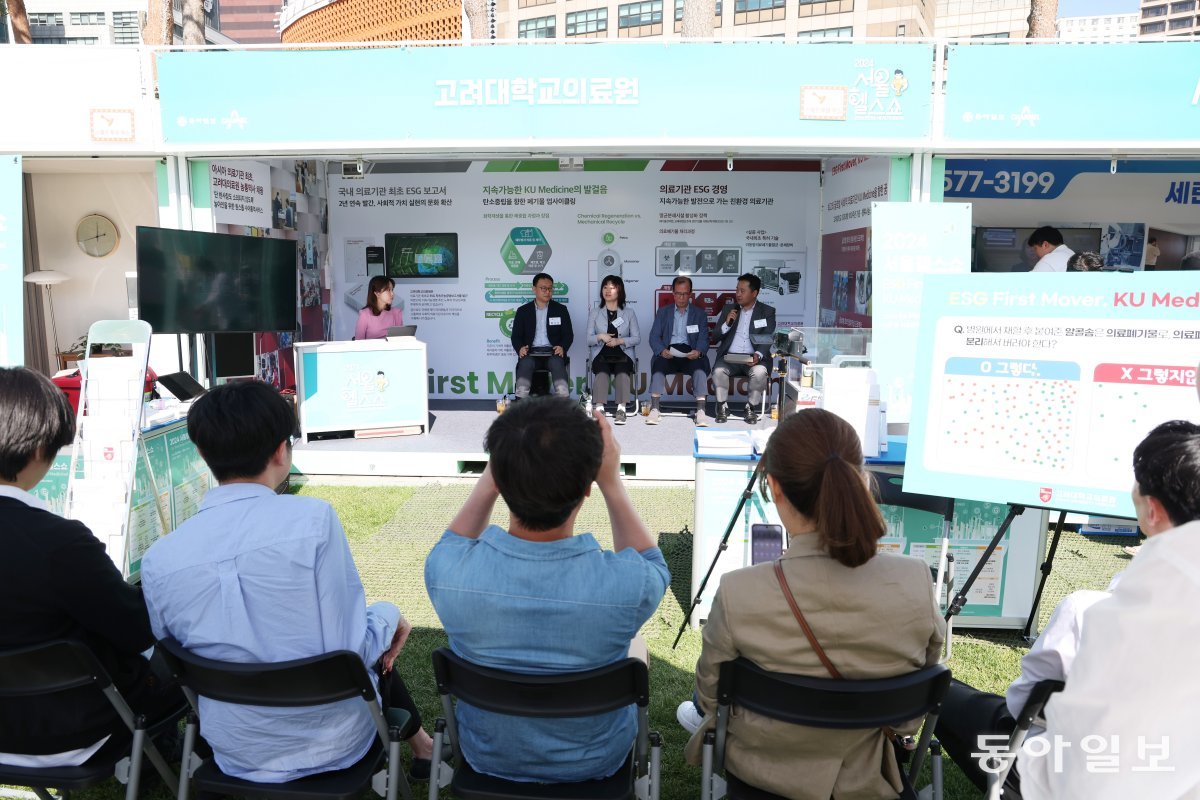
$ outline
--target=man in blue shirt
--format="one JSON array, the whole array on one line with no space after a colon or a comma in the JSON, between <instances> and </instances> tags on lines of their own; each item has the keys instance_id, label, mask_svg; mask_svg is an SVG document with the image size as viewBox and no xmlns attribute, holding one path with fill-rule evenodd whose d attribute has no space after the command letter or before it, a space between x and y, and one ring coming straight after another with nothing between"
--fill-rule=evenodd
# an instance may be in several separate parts
<instances>
[{"instance_id":1,"label":"man in blue shirt","mask_svg":"<svg viewBox=\"0 0 1200 800\"><path fill-rule=\"evenodd\" d=\"M655 316L649 338L651 349L654 354L651 363L651 408L646 420L647 424L658 424L661 418L660 399L665 390L666 373L690 375L693 381L693 392L696 403L695 423L698 428L707 426L706 405L709 364L707 354L709 346L709 330L706 312L692 303L693 289L691 278L687 276L677 276L672 283L673 304L659 309Z\"/></svg>"},{"instance_id":2,"label":"man in blue shirt","mask_svg":"<svg viewBox=\"0 0 1200 800\"><path fill-rule=\"evenodd\" d=\"M635 511L618 474L620 450L600 409L590 418L566 398L536 398L513 406L493 422L484 442L491 460L467 501L426 560L426 587L455 653L478 665L531 674L549 674L597 668L626 658L633 637L658 606L670 580L664 557ZM634 707L587 718L532 719L489 713L459 701L456 712L462 752L475 770L510 780L560 782L605 778L617 772L631 748L637 727ZM594 480L604 498L611 524L615 552L603 551L591 533L574 535L574 522ZM510 510L508 531L487 523L499 495Z\"/></svg>"},{"instance_id":3,"label":"man in blue shirt","mask_svg":"<svg viewBox=\"0 0 1200 800\"><path fill-rule=\"evenodd\" d=\"M223 385L198 398L188 414L188 435L221 485L207 492L197 513L149 549L142 562L142 584L155 637L171 637L197 656L228 662L266 663L305 658L339 650L357 651L366 666L378 665L385 677L384 705L405 707L414 717L402 733L414 750L413 778L427 777L432 744L399 677L389 671L412 628L393 604L381 602L366 606L364 590L336 513L327 503L313 498L277 495L274 489L289 475L295 418L287 403L268 385L256 381ZM201 729L222 772L256 782L276 783L352 766L367 753L377 734L366 705L357 698L309 708L268 708L225 703L200 698Z\"/></svg>"}]
</instances>

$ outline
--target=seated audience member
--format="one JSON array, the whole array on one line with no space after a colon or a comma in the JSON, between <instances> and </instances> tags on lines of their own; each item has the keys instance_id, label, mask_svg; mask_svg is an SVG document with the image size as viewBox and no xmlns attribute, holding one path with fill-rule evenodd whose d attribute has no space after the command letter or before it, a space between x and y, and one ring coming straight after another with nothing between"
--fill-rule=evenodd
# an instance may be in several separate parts
<instances>
[{"instance_id":1,"label":"seated audience member","mask_svg":"<svg viewBox=\"0 0 1200 800\"><path fill-rule=\"evenodd\" d=\"M426 587L454 652L477 665L524 673L547 674L593 669L625 659L636 633L659 605L670 579L665 559L631 503L618 473L620 452L608 422L598 408L591 418L565 398L538 398L513 406L493 422L484 442L491 460L467 501L426 560ZM459 701L456 711L462 753L476 771L515 781L563 782L605 778L619 770L633 743L637 724L634 706L592 717L561 719L529 719L489 713ZM614 551L603 551L591 533L574 534L575 520L594 480L603 496L611 524ZM509 510L508 531L488 522L497 498L502 496Z\"/></svg>"},{"instance_id":2,"label":"seated audience member","mask_svg":"<svg viewBox=\"0 0 1200 800\"><path fill-rule=\"evenodd\" d=\"M195 401L188 415L188 435L220 484L206 493L197 513L149 549L142 562L142 578L153 631L158 638L172 637L193 654L221 661L267 663L305 658L339 650L358 652L365 664L380 670L384 706L402 706L414 716L402 733L414 751L413 778L427 777L432 744L402 682L390 668L412 629L393 604L381 602L366 606L364 590L335 510L319 499L276 494L275 489L288 475L291 465L291 437L296 419L286 401L271 387L256 381L220 385ZM309 708L269 708L235 705L201 698L201 732L214 751L216 763L227 775L260 782L276 783L353 766L376 741L376 728L365 704L357 698Z\"/></svg>"},{"instance_id":3,"label":"seated audience member","mask_svg":"<svg viewBox=\"0 0 1200 800\"><path fill-rule=\"evenodd\" d=\"M1028 800L1048 798L1086 798L1090 800L1200 797L1200 737L1195 716L1200 704L1200 683L1195 680L1196 656L1200 630L1196 610L1200 605L1200 425L1177 420L1156 427L1135 450L1133 500L1140 525L1148 538L1107 601L1097 604L1088 612L1080 646L1064 690L1047 704L1045 737L1030 738L1018 757L1022 796Z\"/></svg>"},{"instance_id":4,"label":"seated audience member","mask_svg":"<svg viewBox=\"0 0 1200 800\"><path fill-rule=\"evenodd\" d=\"M136 713L145 714L152 723L184 701L180 689L157 680L142 653L155 644L140 589L127 584L100 542L83 523L59 517L31 493L48 472L59 450L74 441L75 415L62 391L41 374L19 368L0 368L0 538L5 556L0 562L0 648L11 649L63 639L77 640L90 648ZM127 730L109 702L92 686L48 696L0 698L0 763L15 767L75 766L86 762L114 732Z\"/></svg>"},{"instance_id":5,"label":"seated audience member","mask_svg":"<svg viewBox=\"0 0 1200 800\"><path fill-rule=\"evenodd\" d=\"M731 388L731 377L749 375L749 400L745 410L745 421L750 425L758 422L757 408L768 384L769 341L775 330L775 308L757 301L762 282L757 275L748 273L739 277L735 294L735 302L726 304L718 317L718 331L720 338L712 374L717 406L717 423L725 423L729 415L727 399Z\"/></svg>"},{"instance_id":6,"label":"seated audience member","mask_svg":"<svg viewBox=\"0 0 1200 800\"><path fill-rule=\"evenodd\" d=\"M1117 573L1106 591L1080 590L1069 594L1057 605L1048 622L1027 654L1022 657L1020 675L1010 685L1004 696L983 692L957 680L953 681L944 701L935 733L948 755L980 791L986 791L988 775L981 766L978 754L1002 745L1015 728L1016 720L1036 683L1045 680L1066 680L1079 648L1086 613L1099 601L1108 599L1123 573ZM1005 800L1021 800L1019 770L1014 766L1007 775L1003 789Z\"/></svg>"},{"instance_id":7,"label":"seated audience member","mask_svg":"<svg viewBox=\"0 0 1200 800\"><path fill-rule=\"evenodd\" d=\"M573 340L573 328L567 307L553 300L554 279L546 273L538 273L532 280L534 299L518 308L513 319L511 343L519 358L515 370L515 394L518 399L527 398L538 360L542 361L550 373L553 394L566 397L569 391L565 359Z\"/></svg>"},{"instance_id":8,"label":"seated audience member","mask_svg":"<svg viewBox=\"0 0 1200 800\"><path fill-rule=\"evenodd\" d=\"M766 670L821 678L832 678L792 611L775 571L777 563L819 647L843 678L853 680L898 676L938 663L946 627L938 609L928 567L918 558L876 551L887 528L868 488L859 438L850 425L829 411L803 410L782 421L769 440L763 459L763 493L773 499L789 538L789 547L779 560L723 574L703 632L703 647L696 669L696 691L703 719L684 749L689 763L700 764L704 733L714 727L720 663L744 656ZM725 758L726 769L745 783L788 798L894 798L904 789L893 746L881 729L857 730L817 729L783 723L740 708L729 721ZM918 722L896 727L903 736L916 733Z\"/></svg>"},{"instance_id":9,"label":"seated audience member","mask_svg":"<svg viewBox=\"0 0 1200 800\"><path fill-rule=\"evenodd\" d=\"M656 313L649 337L650 346L654 355L651 360L650 411L646 420L647 424L658 424L661 416L660 399L665 390L665 375L670 374L684 374L692 377L696 408L695 424L699 427L707 426L708 419L705 413L709 364L707 355L709 346L709 333L706 313L692 303L693 292L691 278L679 275L672 281L673 305L665 306Z\"/></svg>"},{"instance_id":10,"label":"seated audience member","mask_svg":"<svg viewBox=\"0 0 1200 800\"><path fill-rule=\"evenodd\" d=\"M1066 266L1066 271L1071 272L1080 272L1101 271L1105 268L1103 257L1096 253L1088 251L1072 254L1067 261Z\"/></svg>"},{"instance_id":11,"label":"seated audience member","mask_svg":"<svg viewBox=\"0 0 1200 800\"><path fill-rule=\"evenodd\" d=\"M386 338L389 328L403 325L402 310L392 307L394 296L394 280L388 276L376 275L369 280L367 304L360 310L355 327L354 340Z\"/></svg>"},{"instance_id":12,"label":"seated audience member","mask_svg":"<svg viewBox=\"0 0 1200 800\"><path fill-rule=\"evenodd\" d=\"M1059 230L1051 226L1043 226L1036 229L1027 240L1027 245L1038 259L1031 271L1036 272L1066 272L1069 258L1076 253L1072 249L1064 244L1064 238Z\"/></svg>"},{"instance_id":13,"label":"seated audience member","mask_svg":"<svg viewBox=\"0 0 1200 800\"><path fill-rule=\"evenodd\" d=\"M616 408L614 419L616 424L626 424L626 405L630 398L634 362L632 357L634 349L641 339L638 322L632 308L627 308L624 282L620 276L608 275L603 279L599 305L593 308L589 315L587 330L590 365L595 376L592 392L598 404L602 406L608 395L610 375L614 376Z\"/></svg>"}]
</instances>

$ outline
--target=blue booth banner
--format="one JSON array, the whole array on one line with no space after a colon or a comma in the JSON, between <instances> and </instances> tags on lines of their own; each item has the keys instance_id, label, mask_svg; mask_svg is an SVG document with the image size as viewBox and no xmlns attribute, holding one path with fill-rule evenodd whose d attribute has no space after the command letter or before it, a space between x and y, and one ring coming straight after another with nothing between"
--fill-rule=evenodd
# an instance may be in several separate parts
<instances>
[{"instance_id":1,"label":"blue booth banner","mask_svg":"<svg viewBox=\"0 0 1200 800\"><path fill-rule=\"evenodd\" d=\"M1163 203L1181 205L1200 205L1200 182L1180 178L1200 173L1200 160L1117 160L1113 171L1113 162L1108 159L1035 159L983 158L977 159L947 159L943 182L943 190L945 199L1000 199L1053 200L1059 198L1075 178L1085 175L1151 175L1170 176L1157 196ZM1118 191L1126 191L1124 184Z\"/></svg>"},{"instance_id":2,"label":"blue booth banner","mask_svg":"<svg viewBox=\"0 0 1200 800\"><path fill-rule=\"evenodd\" d=\"M24 363L24 306L22 222L22 177L21 156L0 153L0 366L17 366Z\"/></svg>"},{"instance_id":3,"label":"blue booth banner","mask_svg":"<svg viewBox=\"0 0 1200 800\"><path fill-rule=\"evenodd\" d=\"M1060 45L1056 46L1018 46L954 45L948 49L944 137L949 142L1069 143L1174 141L1194 144L1200 125L1200 74L1186 66L1200 64L1200 41Z\"/></svg>"},{"instance_id":4,"label":"blue booth banner","mask_svg":"<svg viewBox=\"0 0 1200 800\"><path fill-rule=\"evenodd\" d=\"M737 139L768 142L922 140L929 136L933 56L932 44L813 44L777 46L758 43L627 44L620 47L558 44L316 50L170 51L157 55L163 138L167 146L327 143L391 146L408 143L447 148L466 143L643 141L679 143Z\"/></svg>"},{"instance_id":5,"label":"blue booth banner","mask_svg":"<svg viewBox=\"0 0 1200 800\"><path fill-rule=\"evenodd\" d=\"M926 276L918 347L917 372L904 481L904 491L1132 518L1135 514L1131 498L1133 450L1152 428L1167 420L1197 418L1196 374L1200 348L1200 272L1096 273L1026 273Z\"/></svg>"}]
</instances>

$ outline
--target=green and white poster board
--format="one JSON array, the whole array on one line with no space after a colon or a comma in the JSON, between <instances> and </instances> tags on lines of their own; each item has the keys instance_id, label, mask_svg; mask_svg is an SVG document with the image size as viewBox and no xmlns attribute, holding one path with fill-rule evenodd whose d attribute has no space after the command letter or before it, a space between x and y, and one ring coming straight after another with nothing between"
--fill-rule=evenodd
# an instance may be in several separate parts
<instances>
[{"instance_id":1,"label":"green and white poster board","mask_svg":"<svg viewBox=\"0 0 1200 800\"><path fill-rule=\"evenodd\" d=\"M907 491L1129 518L1136 517L1130 494L1133 450L1154 426L1172 419L1197 419L1196 366L1200 356L1200 273L1183 271L1156 273L1018 273L926 278L916 386L904 484Z\"/></svg>"},{"instance_id":2,"label":"green and white poster board","mask_svg":"<svg viewBox=\"0 0 1200 800\"><path fill-rule=\"evenodd\" d=\"M135 581L140 570L141 557L154 541L173 530L196 511L204 494L214 483L210 472L187 435L186 420L182 419L143 429L139 442L128 527L130 533L125 557L127 561L126 578ZM71 456L65 448L56 458L49 472L31 493L44 502L56 513L62 514L65 504Z\"/></svg>"}]
</instances>

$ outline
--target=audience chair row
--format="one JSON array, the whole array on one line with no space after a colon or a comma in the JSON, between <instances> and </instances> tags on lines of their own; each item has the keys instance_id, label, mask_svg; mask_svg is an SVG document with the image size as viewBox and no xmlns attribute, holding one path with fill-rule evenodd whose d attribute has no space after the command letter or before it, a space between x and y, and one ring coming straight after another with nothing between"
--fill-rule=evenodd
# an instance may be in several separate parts
<instances>
[{"instance_id":1,"label":"audience chair row","mask_svg":"<svg viewBox=\"0 0 1200 800\"><path fill-rule=\"evenodd\" d=\"M157 657L183 689L191 711L184 707L149 730L143 718L136 718L92 653L81 643L64 641L0 652L0 696L32 696L90 686L106 695L125 725L86 764L77 767L21 768L0 764L0 783L32 787L42 800L50 800L48 786L62 791L83 789L115 775L126 787L126 800L137 797L142 765L147 758L168 786L176 786L178 800L187 800L190 792L269 799L350 800L369 786L388 800L413 797L401 768L399 733L407 721L406 711L380 708L372 679L356 653L340 651L306 659L272 664L225 663L197 657L170 639L159 642ZM632 658L586 672L551 675L518 674L477 666L442 648L433 653L433 670L444 713L435 723L435 743L428 798L435 800L443 787L464 800L659 800L662 737L648 728L649 678L646 663ZM926 720L915 749L909 754L903 797L915 797L912 786L930 752L933 798L942 797L940 748L932 736L942 700L950 683L950 669L939 664L894 678L850 681L771 673L742 658L721 665L715 729L705 733L700 797L704 800L780 800L724 770L725 736L734 705L789 723L827 729L883 728L922 717ZM378 730L378 741L354 767L281 784L259 784L225 776L212 760L197 756L200 696L222 702L280 707L320 705L357 697L367 703ZM475 772L460 751L454 712L456 698L495 713L544 718L589 716L637 705L637 736L624 767L607 780L567 784L515 783ZM1035 688L1005 749L995 754L989 797L996 797L1027 733L1051 695L1064 686L1060 681L1045 681ZM151 739L186 718L181 774L177 777Z\"/></svg>"}]
</instances>

